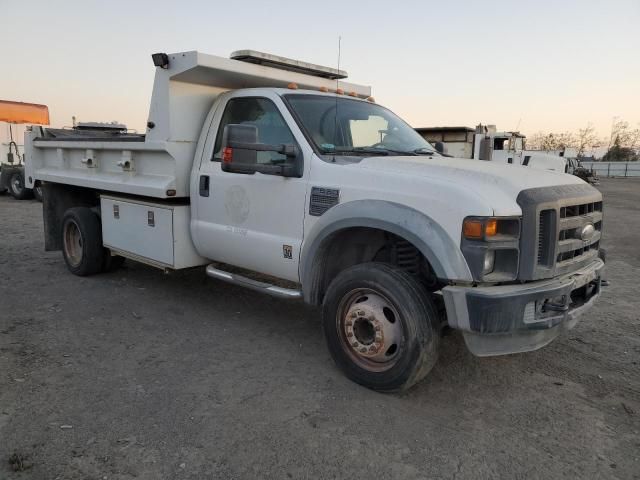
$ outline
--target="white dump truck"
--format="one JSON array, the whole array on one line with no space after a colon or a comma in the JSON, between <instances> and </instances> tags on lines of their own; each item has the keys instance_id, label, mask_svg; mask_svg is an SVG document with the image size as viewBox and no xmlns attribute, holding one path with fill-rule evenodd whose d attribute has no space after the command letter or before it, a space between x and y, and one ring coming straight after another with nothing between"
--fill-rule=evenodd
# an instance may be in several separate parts
<instances>
[{"instance_id":1,"label":"white dump truck","mask_svg":"<svg viewBox=\"0 0 640 480\"><path fill-rule=\"evenodd\" d=\"M299 299L322 308L323 331L332 357L349 378L374 390L395 391L409 387L429 372L437 360L441 328L461 329L468 348L478 356L531 351L549 343L593 305L601 290L604 263L600 255L603 209L601 192L573 176L515 166L507 170L501 165L441 156L404 121L372 100L370 87L345 82L341 71L253 51L239 51L226 58L191 52L152 55L156 71L146 134L33 127L25 135L27 183L43 182L45 249L61 250L68 269L76 275L93 275L116 267L124 257L169 271L205 265L208 276L286 299Z\"/></svg>"},{"instance_id":2,"label":"white dump truck","mask_svg":"<svg viewBox=\"0 0 640 480\"><path fill-rule=\"evenodd\" d=\"M527 150L525 143L526 137L519 132L497 131L495 124L485 126L480 124L474 129L467 127L436 127L416 128L417 132L426 140L434 145L439 152L452 157L470 159L490 161L505 164L520 165L538 169L566 172L566 159L560 156L541 151Z\"/></svg>"}]
</instances>

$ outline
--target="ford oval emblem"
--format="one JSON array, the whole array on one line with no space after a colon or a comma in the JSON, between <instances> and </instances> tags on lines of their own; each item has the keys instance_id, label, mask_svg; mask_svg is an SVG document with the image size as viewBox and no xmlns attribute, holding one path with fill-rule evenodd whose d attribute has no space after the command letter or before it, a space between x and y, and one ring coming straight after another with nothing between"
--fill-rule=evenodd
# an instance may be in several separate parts
<instances>
[{"instance_id":1,"label":"ford oval emblem","mask_svg":"<svg viewBox=\"0 0 640 480\"><path fill-rule=\"evenodd\" d=\"M589 223L584 226L581 231L580 236L583 242L587 242L592 239L595 233L595 228L593 224Z\"/></svg>"}]
</instances>

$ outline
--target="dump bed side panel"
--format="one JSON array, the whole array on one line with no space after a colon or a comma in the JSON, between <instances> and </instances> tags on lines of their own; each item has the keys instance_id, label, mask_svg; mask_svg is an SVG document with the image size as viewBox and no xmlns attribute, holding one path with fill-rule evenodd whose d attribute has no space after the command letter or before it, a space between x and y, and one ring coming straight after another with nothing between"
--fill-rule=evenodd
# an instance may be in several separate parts
<instances>
[{"instance_id":1,"label":"dump bed side panel","mask_svg":"<svg viewBox=\"0 0 640 480\"><path fill-rule=\"evenodd\" d=\"M45 130L35 127L25 135L26 171L26 183L30 188L36 180L88 188L109 192L116 192L158 198L189 197L189 179L196 142L155 142L113 138L104 139L96 138L54 138L47 136Z\"/></svg>"}]
</instances>

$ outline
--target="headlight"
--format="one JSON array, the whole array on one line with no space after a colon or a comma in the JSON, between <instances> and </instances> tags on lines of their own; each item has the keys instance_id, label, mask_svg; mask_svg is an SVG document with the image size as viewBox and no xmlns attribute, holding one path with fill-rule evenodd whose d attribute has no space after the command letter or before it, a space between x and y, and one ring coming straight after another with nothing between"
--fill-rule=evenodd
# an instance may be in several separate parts
<instances>
[{"instance_id":1,"label":"headlight","mask_svg":"<svg viewBox=\"0 0 640 480\"><path fill-rule=\"evenodd\" d=\"M495 260L495 250L486 250L483 267L483 275L486 275L490 273L494 270Z\"/></svg>"},{"instance_id":2,"label":"headlight","mask_svg":"<svg viewBox=\"0 0 640 480\"><path fill-rule=\"evenodd\" d=\"M463 236L468 239L473 240L484 240L488 241L512 238L518 238L520 225L519 219L509 218L477 217L467 217L463 223Z\"/></svg>"},{"instance_id":3,"label":"headlight","mask_svg":"<svg viewBox=\"0 0 640 480\"><path fill-rule=\"evenodd\" d=\"M503 282L517 279L519 255L520 217L468 217L463 220L462 231L461 248L474 280L482 282Z\"/></svg>"}]
</instances>

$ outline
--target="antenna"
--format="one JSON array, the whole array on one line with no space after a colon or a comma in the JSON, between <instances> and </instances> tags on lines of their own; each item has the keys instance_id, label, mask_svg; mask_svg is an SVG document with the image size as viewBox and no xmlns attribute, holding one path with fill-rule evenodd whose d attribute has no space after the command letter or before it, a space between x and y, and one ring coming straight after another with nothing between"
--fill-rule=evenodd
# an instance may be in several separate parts
<instances>
[{"instance_id":1,"label":"antenna","mask_svg":"<svg viewBox=\"0 0 640 480\"><path fill-rule=\"evenodd\" d=\"M337 135L338 133L337 116L338 118L338 97L339 83L339 79L336 78L335 108L334 117L334 148L335 148L338 137ZM337 66L337 70L340 71L341 49L341 35L338 38L338 49ZM335 155L333 159L335 162Z\"/></svg>"},{"instance_id":2,"label":"antenna","mask_svg":"<svg viewBox=\"0 0 640 480\"><path fill-rule=\"evenodd\" d=\"M339 36L338 41L338 52L337 67L338 72L340 68L341 52L341 36ZM339 86L339 79L336 78L336 90Z\"/></svg>"}]
</instances>

